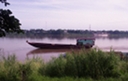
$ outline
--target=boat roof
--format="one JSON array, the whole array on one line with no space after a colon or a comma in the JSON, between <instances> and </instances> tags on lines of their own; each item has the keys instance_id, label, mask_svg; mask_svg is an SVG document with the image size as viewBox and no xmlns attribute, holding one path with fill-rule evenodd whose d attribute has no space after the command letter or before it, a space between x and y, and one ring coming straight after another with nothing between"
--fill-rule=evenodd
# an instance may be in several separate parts
<instances>
[{"instance_id":1,"label":"boat roof","mask_svg":"<svg viewBox=\"0 0 128 81\"><path fill-rule=\"evenodd\" d=\"M77 38L77 40L95 40L95 37L87 37L85 38Z\"/></svg>"}]
</instances>

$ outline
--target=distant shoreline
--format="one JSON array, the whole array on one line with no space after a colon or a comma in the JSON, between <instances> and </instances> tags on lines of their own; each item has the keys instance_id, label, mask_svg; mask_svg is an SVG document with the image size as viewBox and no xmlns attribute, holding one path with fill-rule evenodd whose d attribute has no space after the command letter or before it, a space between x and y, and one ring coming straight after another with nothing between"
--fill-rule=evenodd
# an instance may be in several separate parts
<instances>
[{"instance_id":1,"label":"distant shoreline","mask_svg":"<svg viewBox=\"0 0 128 81\"><path fill-rule=\"evenodd\" d=\"M118 30L112 31L113 30L107 31L102 30L104 31L96 31L90 30L92 31L86 30L60 30L62 29L54 30L50 30L36 29L32 29L30 30L24 30L23 29L24 33L18 33L20 34L14 33L7 33L7 36L5 37L16 37L23 38L21 37L28 38L41 38L45 37L54 38L78 38L89 37L104 38L128 38L128 31L116 31Z\"/></svg>"}]
</instances>

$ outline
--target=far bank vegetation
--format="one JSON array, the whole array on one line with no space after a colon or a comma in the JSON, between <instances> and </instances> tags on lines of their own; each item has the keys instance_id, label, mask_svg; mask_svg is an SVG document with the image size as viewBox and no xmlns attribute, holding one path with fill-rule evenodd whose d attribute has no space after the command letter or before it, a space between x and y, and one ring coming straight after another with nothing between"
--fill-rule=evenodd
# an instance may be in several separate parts
<instances>
[{"instance_id":1,"label":"far bank vegetation","mask_svg":"<svg viewBox=\"0 0 128 81\"><path fill-rule=\"evenodd\" d=\"M7 37L21 37L36 38L41 38L45 37L54 38L65 38L63 37L71 38L86 37L95 36L95 34L100 34L98 35L107 34L108 36L108 38L117 38L128 37L128 31L117 31L119 30L111 31L113 30L108 31L102 30L104 31L98 31L90 30L92 31L86 30L64 30L60 29L56 30L52 29L50 30L36 29L31 29L29 30L24 30L23 29L24 33L16 34L18 33L9 33L8 32Z\"/></svg>"}]
</instances>

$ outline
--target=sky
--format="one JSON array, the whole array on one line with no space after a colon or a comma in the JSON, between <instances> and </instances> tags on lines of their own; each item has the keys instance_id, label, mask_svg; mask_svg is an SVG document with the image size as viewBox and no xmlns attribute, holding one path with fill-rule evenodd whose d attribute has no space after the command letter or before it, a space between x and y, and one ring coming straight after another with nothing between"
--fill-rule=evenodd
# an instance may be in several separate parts
<instances>
[{"instance_id":1,"label":"sky","mask_svg":"<svg viewBox=\"0 0 128 81\"><path fill-rule=\"evenodd\" d=\"M128 31L128 0L8 0L8 2L12 5L10 5L6 7L2 6L2 3L0 7L4 8L5 9L10 9L13 13L14 16L20 20L21 25L21 29L42 29L46 30L53 29L64 29L83 30L90 30L88 29L95 30L124 30Z\"/></svg>"}]
</instances>

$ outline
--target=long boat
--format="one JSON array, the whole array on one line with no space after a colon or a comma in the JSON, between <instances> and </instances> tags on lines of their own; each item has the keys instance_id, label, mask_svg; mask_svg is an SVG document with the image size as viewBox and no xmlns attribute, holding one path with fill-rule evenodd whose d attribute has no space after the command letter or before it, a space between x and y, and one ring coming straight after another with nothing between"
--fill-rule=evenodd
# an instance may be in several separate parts
<instances>
[{"instance_id":1,"label":"long boat","mask_svg":"<svg viewBox=\"0 0 128 81\"><path fill-rule=\"evenodd\" d=\"M77 43L75 44L57 44L45 43L33 42L25 41L32 46L43 49L76 49L85 48L89 48L93 47L94 43L94 40L96 39L92 38L86 38L82 39L77 39Z\"/></svg>"}]
</instances>

